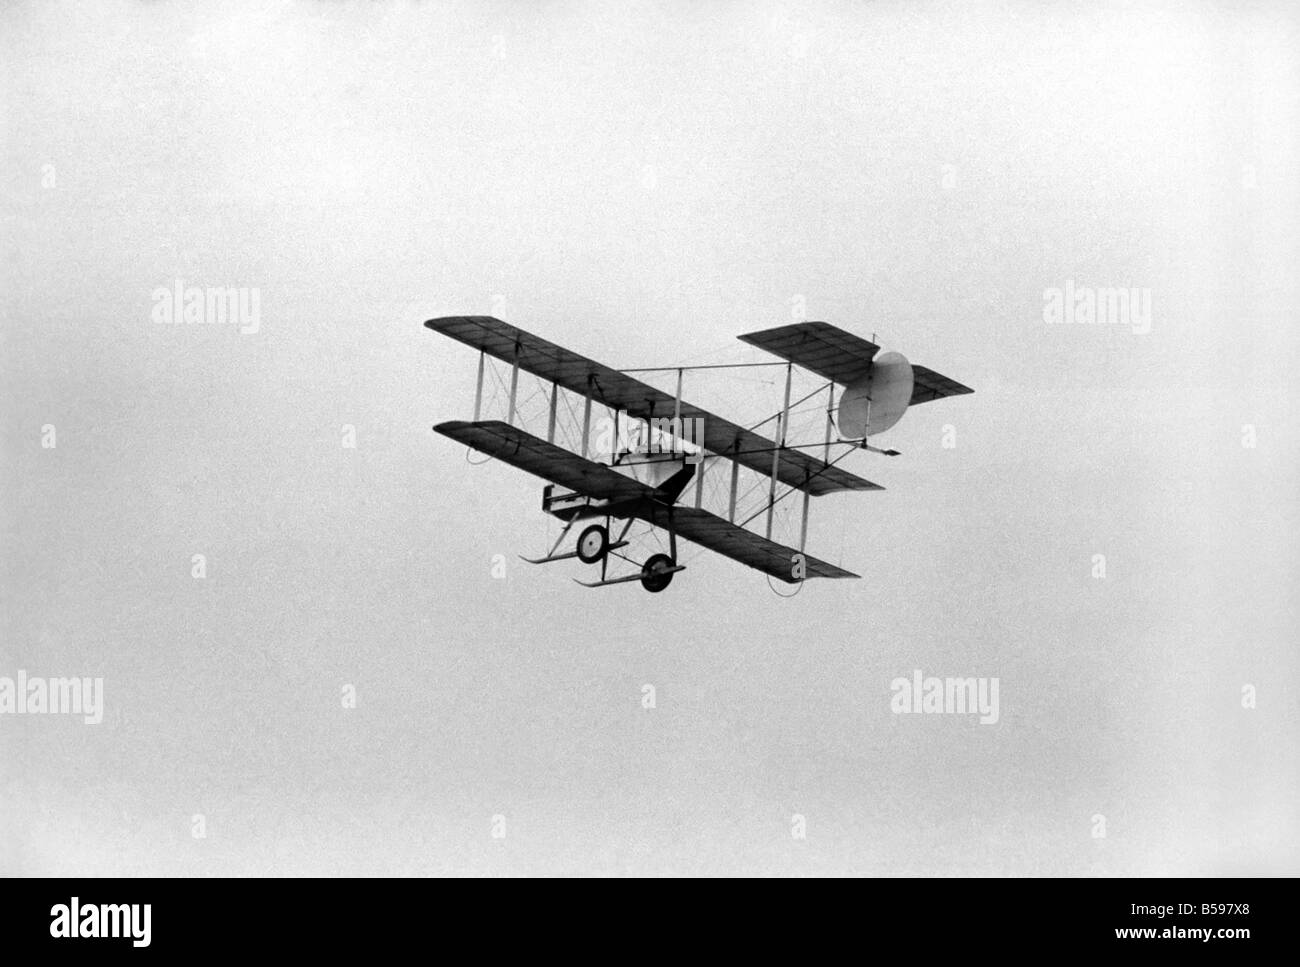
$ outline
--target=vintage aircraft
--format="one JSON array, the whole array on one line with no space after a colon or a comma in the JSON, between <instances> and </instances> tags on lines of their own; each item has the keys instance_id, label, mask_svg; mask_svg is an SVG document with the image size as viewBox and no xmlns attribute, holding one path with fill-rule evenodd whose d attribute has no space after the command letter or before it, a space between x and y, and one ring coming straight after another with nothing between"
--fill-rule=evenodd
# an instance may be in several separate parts
<instances>
[{"instance_id":1,"label":"vintage aircraft","mask_svg":"<svg viewBox=\"0 0 1300 967\"><path fill-rule=\"evenodd\" d=\"M808 577L853 578L859 575L805 554L809 498L833 492L884 489L835 465L859 448L895 457L899 453L871 446L868 440L896 424L908 407L973 390L864 339L823 322L804 322L742 335L740 339L786 362L727 365L785 367L784 408L776 415L776 439L770 439L682 400L682 371L722 367L660 367L658 371L677 372L677 393L672 396L628 374L653 370L615 370L490 316L432 318L424 326L480 350L474 420L446 422L433 427L439 434L549 481L543 492L543 510L566 523L547 556L524 560L536 564L572 559L600 566L600 580L581 584L597 587L639 580L646 591L661 592L685 566L677 561L677 539L681 537L793 585ZM787 444L792 370L797 366L829 381L803 399L827 393L825 436L822 444ZM608 465L588 457L593 403L613 411L615 422L641 421L658 446L612 446ZM522 370L551 384L546 440L515 426L519 375ZM511 366L507 420L480 420L487 355ZM556 444L557 399L562 389L584 400L580 454ZM706 462L723 460L732 465L728 517L703 509L701 499ZM774 506L795 491L803 494L799 550L771 540ZM639 521L667 530L668 554L655 553L639 564L621 553L632 524ZM738 473L743 466L769 479L766 505L747 519L736 522ZM577 521L595 521L580 532L573 552L555 553ZM612 555L639 568L631 574L610 577L606 568ZM746 523L766 511L766 537L746 528ZM696 484L694 507L678 502L693 479ZM832 442L849 447L833 461L829 459ZM612 541L610 526L615 519L625 523ZM844 387L837 406L832 406L836 384ZM802 451L820 445L822 458ZM788 488L778 497L777 482Z\"/></svg>"}]
</instances>

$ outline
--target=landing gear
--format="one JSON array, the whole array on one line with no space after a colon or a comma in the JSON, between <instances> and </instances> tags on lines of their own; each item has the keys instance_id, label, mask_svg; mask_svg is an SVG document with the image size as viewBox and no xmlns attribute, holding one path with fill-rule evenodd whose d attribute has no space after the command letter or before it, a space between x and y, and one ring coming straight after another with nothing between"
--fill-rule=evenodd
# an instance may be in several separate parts
<instances>
[{"instance_id":1,"label":"landing gear","mask_svg":"<svg viewBox=\"0 0 1300 967\"><path fill-rule=\"evenodd\" d=\"M646 560L642 568L640 579L644 589L653 593L660 592L669 586L675 572L673 559L664 554L655 554Z\"/></svg>"},{"instance_id":2,"label":"landing gear","mask_svg":"<svg viewBox=\"0 0 1300 967\"><path fill-rule=\"evenodd\" d=\"M593 524L582 531L577 542L577 556L583 563L590 564L599 562L605 557L609 549L609 539L608 530L603 525Z\"/></svg>"},{"instance_id":3,"label":"landing gear","mask_svg":"<svg viewBox=\"0 0 1300 967\"><path fill-rule=\"evenodd\" d=\"M668 511L668 525L670 544L669 554L652 554L637 571L615 577L607 577L608 563L611 557L617 557L635 566L635 561L617 551L628 544L626 536L634 520L641 519L646 520L653 525L658 523L653 512L646 518L629 515L626 523L614 541L610 543L608 528L610 518L606 516L604 525L594 524L584 529L578 539L575 551L565 555L555 555L543 560L555 560L577 557L585 563L600 563L600 580L589 582L577 581L585 587L600 587L638 581L648 592L659 592L667 588L676 572L684 570L686 566L676 564L676 542L671 507Z\"/></svg>"}]
</instances>

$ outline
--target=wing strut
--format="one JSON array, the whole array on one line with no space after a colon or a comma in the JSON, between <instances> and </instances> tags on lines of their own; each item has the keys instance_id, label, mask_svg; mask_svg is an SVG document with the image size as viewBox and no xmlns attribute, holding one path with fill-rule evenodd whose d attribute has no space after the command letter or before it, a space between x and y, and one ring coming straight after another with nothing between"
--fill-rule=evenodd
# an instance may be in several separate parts
<instances>
[{"instance_id":1,"label":"wing strut","mask_svg":"<svg viewBox=\"0 0 1300 967\"><path fill-rule=\"evenodd\" d=\"M593 378L589 376L587 382L584 407L583 428L581 446L581 457L586 458L588 454L590 425L592 405L591 383Z\"/></svg>"},{"instance_id":2,"label":"wing strut","mask_svg":"<svg viewBox=\"0 0 1300 967\"><path fill-rule=\"evenodd\" d=\"M770 477L769 498L767 511L766 532L766 539L771 540L775 502L775 494L781 454L785 446L790 405L791 384L793 364L787 363L787 373L785 385L784 400L776 441L776 445L773 450L772 468ZM805 471L805 485L808 478Z\"/></svg>"},{"instance_id":3,"label":"wing strut","mask_svg":"<svg viewBox=\"0 0 1300 967\"><path fill-rule=\"evenodd\" d=\"M474 409L474 422L480 422L481 408L483 389L485 366L485 360L486 354L485 350L480 349Z\"/></svg>"},{"instance_id":4,"label":"wing strut","mask_svg":"<svg viewBox=\"0 0 1300 967\"><path fill-rule=\"evenodd\" d=\"M513 425L515 420L518 379L520 366L519 361L521 346L521 341L517 337L514 344L514 358L513 358L507 423Z\"/></svg>"},{"instance_id":5,"label":"wing strut","mask_svg":"<svg viewBox=\"0 0 1300 967\"><path fill-rule=\"evenodd\" d=\"M832 438L833 420L832 416L834 399L833 384L827 384L828 400L826 414L825 434L823 448L823 462L829 463L831 436ZM810 493L805 487L803 495L801 519L801 531L799 549L801 553L805 550L806 543L810 500Z\"/></svg>"},{"instance_id":6,"label":"wing strut","mask_svg":"<svg viewBox=\"0 0 1300 967\"><path fill-rule=\"evenodd\" d=\"M735 459L734 454L739 450L739 440L737 440L732 449L733 453L731 479L728 521L734 524L735 518L739 473L740 466L739 462Z\"/></svg>"}]
</instances>

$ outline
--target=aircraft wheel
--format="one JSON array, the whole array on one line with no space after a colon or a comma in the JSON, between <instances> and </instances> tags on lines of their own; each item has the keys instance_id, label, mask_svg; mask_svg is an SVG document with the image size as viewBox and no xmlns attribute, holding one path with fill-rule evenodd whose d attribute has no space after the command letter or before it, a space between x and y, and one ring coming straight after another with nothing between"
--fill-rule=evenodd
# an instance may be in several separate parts
<instances>
[{"instance_id":1,"label":"aircraft wheel","mask_svg":"<svg viewBox=\"0 0 1300 967\"><path fill-rule=\"evenodd\" d=\"M583 563L590 564L598 562L607 554L609 542L608 531L603 525L593 524L582 531L578 539L576 548L578 557Z\"/></svg>"},{"instance_id":2,"label":"aircraft wheel","mask_svg":"<svg viewBox=\"0 0 1300 967\"><path fill-rule=\"evenodd\" d=\"M671 582L675 572L661 573L666 569L674 566L674 561L666 554L656 554L648 558L642 568L641 582L643 587L648 591L654 593L664 590Z\"/></svg>"}]
</instances>

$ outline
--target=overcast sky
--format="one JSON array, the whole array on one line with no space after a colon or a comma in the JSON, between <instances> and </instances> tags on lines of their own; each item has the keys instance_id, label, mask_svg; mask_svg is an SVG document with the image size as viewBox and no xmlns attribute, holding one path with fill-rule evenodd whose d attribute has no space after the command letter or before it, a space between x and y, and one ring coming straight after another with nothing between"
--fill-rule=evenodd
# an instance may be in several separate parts
<instances>
[{"instance_id":1,"label":"overcast sky","mask_svg":"<svg viewBox=\"0 0 1300 967\"><path fill-rule=\"evenodd\" d=\"M1098 4L1085 11L1028 4L888 4L6 5L0 13L2 171L0 675L103 677L105 719L0 714L0 872L26 874L1250 874L1300 870L1297 580L1300 23L1291 4ZM815 499L808 550L863 575L862 581L814 581L783 601L757 571L702 553L658 596L632 585L588 591L577 562L528 567L558 529L539 512L541 481L496 462L474 468L431 424L472 417L476 353L420 325L447 314L490 314L616 367L762 359L735 335L809 318L857 332L977 391L915 409L881 440L903 456L851 455L842 465L888 489ZM923 674L999 679L1000 720L890 712L892 680ZM155 323L155 292L177 284L257 290L257 328ZM1150 326L1045 323L1045 292L1067 286L1148 290ZM779 408L782 387L771 369L690 376L689 395L738 420Z\"/></svg>"}]
</instances>

